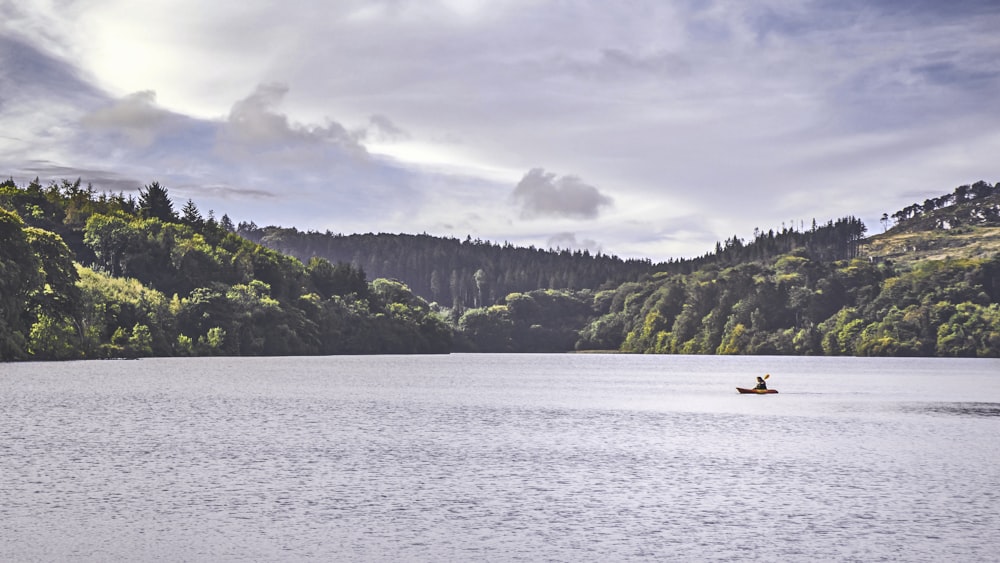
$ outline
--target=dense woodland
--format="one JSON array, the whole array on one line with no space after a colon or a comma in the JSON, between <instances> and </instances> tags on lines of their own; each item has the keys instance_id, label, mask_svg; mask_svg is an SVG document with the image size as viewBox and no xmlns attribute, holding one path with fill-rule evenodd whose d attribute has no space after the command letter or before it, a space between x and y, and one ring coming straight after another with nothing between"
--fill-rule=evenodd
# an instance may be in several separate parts
<instances>
[{"instance_id":1,"label":"dense woodland","mask_svg":"<svg viewBox=\"0 0 1000 563\"><path fill-rule=\"evenodd\" d=\"M237 233L267 247L303 260L313 257L322 257L333 263L347 263L376 277L404 280L414 292L428 300L456 310L488 306L503 302L509 293L546 289L582 289L616 285L639 277L654 270L650 260L625 260L603 254L592 255L587 251L554 251L514 246L508 243L501 245L468 237L463 241L426 235L378 234L335 235L331 233L301 232L294 228L267 227L261 228L252 223L239 223Z\"/></svg>"},{"instance_id":2,"label":"dense woodland","mask_svg":"<svg viewBox=\"0 0 1000 563\"><path fill-rule=\"evenodd\" d=\"M243 239L211 216L204 218L191 201L177 214L165 188L155 183L141 189L138 200L102 193L67 182L43 187L36 181L22 189L10 181L0 185L0 354L3 360L198 355L263 355L397 353L443 353L451 351L452 330L401 282L379 279L368 282L363 272L344 264L334 265L320 258L303 262Z\"/></svg>"},{"instance_id":3,"label":"dense woodland","mask_svg":"<svg viewBox=\"0 0 1000 563\"><path fill-rule=\"evenodd\" d=\"M190 199L178 211L165 188L156 183L141 187L138 198L98 192L80 181L20 186L10 180L0 184L0 356L3 360L202 355L437 353L456 351L553 352L576 350L616 350L635 353L860 355L1000 357L1000 253L898 264L865 256L866 226L851 216L806 229L759 232L748 242L733 236L702 257L656 264L585 252L555 251L418 235L338 235L240 223L202 213ZM1000 225L1000 186L979 182L882 217L885 234L926 231L960 232Z\"/></svg>"}]
</instances>

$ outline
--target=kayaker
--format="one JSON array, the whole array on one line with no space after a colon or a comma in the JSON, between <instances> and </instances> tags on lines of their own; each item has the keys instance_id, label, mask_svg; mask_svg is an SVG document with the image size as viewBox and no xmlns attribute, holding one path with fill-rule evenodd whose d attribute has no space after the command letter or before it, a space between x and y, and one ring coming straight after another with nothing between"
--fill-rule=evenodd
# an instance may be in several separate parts
<instances>
[{"instance_id":1,"label":"kayaker","mask_svg":"<svg viewBox=\"0 0 1000 563\"><path fill-rule=\"evenodd\" d=\"M766 390L767 388L766 384L765 379L759 376L757 378L757 383L755 389L756 390Z\"/></svg>"}]
</instances>

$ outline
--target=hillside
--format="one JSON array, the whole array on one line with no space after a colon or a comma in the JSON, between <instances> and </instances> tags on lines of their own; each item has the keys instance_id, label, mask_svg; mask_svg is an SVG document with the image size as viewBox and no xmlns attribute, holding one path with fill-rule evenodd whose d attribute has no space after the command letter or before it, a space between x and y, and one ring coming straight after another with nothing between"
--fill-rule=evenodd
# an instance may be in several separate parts
<instances>
[{"instance_id":1,"label":"hillside","mask_svg":"<svg viewBox=\"0 0 1000 563\"><path fill-rule=\"evenodd\" d=\"M872 236L865 240L860 254L878 260L888 260L906 268L918 262L931 260L988 258L1000 252L1000 184L990 189L958 190L967 194L962 202L938 206L942 198L926 201L924 206L913 205L893 215L900 221L886 232ZM987 185L983 181L969 188Z\"/></svg>"},{"instance_id":2,"label":"hillside","mask_svg":"<svg viewBox=\"0 0 1000 563\"><path fill-rule=\"evenodd\" d=\"M636 353L1000 357L1000 251L998 245L1000 183L994 186L981 182L893 214L896 224L888 231L859 241L856 255L832 260L821 258L810 246L820 229L760 236L748 245L737 239L702 259L700 269L668 269L640 283L625 284L597 300L607 304L601 314L581 330L577 348L613 348ZM764 254L753 247L772 241L782 241L780 256ZM723 258L734 250L747 258L737 261Z\"/></svg>"},{"instance_id":3,"label":"hillside","mask_svg":"<svg viewBox=\"0 0 1000 563\"><path fill-rule=\"evenodd\" d=\"M921 261L966 258L987 258L1000 252L1000 226L976 226L954 229L910 232L900 231L873 236L866 241L860 255L880 260L890 260L901 266L909 266Z\"/></svg>"}]
</instances>

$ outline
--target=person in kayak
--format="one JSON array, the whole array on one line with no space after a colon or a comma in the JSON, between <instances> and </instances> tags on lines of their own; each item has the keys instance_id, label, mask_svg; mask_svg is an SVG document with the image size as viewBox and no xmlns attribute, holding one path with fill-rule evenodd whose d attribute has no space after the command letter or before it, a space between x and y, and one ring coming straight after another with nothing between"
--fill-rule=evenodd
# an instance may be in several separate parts
<instances>
[{"instance_id":1,"label":"person in kayak","mask_svg":"<svg viewBox=\"0 0 1000 563\"><path fill-rule=\"evenodd\" d=\"M766 384L765 379L759 376L757 378L757 383L754 389L757 390L766 390L767 388Z\"/></svg>"}]
</instances>

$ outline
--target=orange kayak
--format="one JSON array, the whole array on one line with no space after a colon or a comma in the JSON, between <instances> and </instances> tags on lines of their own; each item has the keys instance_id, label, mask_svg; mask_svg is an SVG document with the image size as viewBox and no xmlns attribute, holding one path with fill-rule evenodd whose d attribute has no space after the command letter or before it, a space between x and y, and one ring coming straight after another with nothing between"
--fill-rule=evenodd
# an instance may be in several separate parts
<instances>
[{"instance_id":1,"label":"orange kayak","mask_svg":"<svg viewBox=\"0 0 1000 563\"><path fill-rule=\"evenodd\" d=\"M741 394L769 394L778 393L778 391L774 389L765 389L761 390L755 389L741 388L737 387L738 392Z\"/></svg>"}]
</instances>

